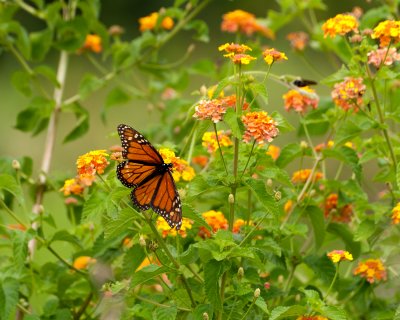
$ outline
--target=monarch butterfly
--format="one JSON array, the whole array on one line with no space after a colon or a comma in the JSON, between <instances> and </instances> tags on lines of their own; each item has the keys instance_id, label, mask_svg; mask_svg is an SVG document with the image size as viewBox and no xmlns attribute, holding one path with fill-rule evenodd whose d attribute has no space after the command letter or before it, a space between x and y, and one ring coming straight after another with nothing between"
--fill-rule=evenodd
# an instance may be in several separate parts
<instances>
[{"instance_id":1,"label":"monarch butterfly","mask_svg":"<svg viewBox=\"0 0 400 320\"><path fill-rule=\"evenodd\" d=\"M120 137L123 149L122 155L125 160L117 165L117 176L123 185L129 188L133 188L131 194L131 198L135 206L142 210L146 210L152 208L155 212L163 217L171 228L180 229L182 222L182 211L180 198L174 181L171 173L172 169L172 163L165 163L163 159L159 153L143 135L128 125L120 124L118 127L118 133Z\"/></svg>"}]
</instances>

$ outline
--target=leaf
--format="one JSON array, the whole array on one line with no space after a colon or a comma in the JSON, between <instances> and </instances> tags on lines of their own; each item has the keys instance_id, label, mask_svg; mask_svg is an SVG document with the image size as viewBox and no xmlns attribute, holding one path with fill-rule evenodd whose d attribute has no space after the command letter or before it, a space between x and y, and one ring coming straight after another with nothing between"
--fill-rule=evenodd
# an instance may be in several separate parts
<instances>
[{"instance_id":1,"label":"leaf","mask_svg":"<svg viewBox=\"0 0 400 320\"><path fill-rule=\"evenodd\" d=\"M306 208L306 212L309 216L313 229L315 241L314 240L317 251L320 248L323 243L325 236L325 224L324 215L322 211L319 207L313 206L309 206Z\"/></svg>"},{"instance_id":2,"label":"leaf","mask_svg":"<svg viewBox=\"0 0 400 320\"><path fill-rule=\"evenodd\" d=\"M396 310L395 315L393 319L394 320L400 320L400 305L399 305Z\"/></svg>"},{"instance_id":3,"label":"leaf","mask_svg":"<svg viewBox=\"0 0 400 320\"><path fill-rule=\"evenodd\" d=\"M269 318L269 320L276 320L283 319L289 317L300 316L306 313L307 311L307 307L298 305L294 305L289 307L279 306L273 309Z\"/></svg>"},{"instance_id":4,"label":"leaf","mask_svg":"<svg viewBox=\"0 0 400 320\"><path fill-rule=\"evenodd\" d=\"M88 24L85 18L78 16L73 19L69 20L58 20L56 28L57 40L56 38L55 46L59 49L74 53L81 48L84 43L87 34L89 33Z\"/></svg>"},{"instance_id":5,"label":"leaf","mask_svg":"<svg viewBox=\"0 0 400 320\"><path fill-rule=\"evenodd\" d=\"M224 116L224 120L227 124L231 130L233 136L240 139L242 136L242 132L241 132L237 116L235 110L232 108L228 108Z\"/></svg>"},{"instance_id":6,"label":"leaf","mask_svg":"<svg viewBox=\"0 0 400 320\"><path fill-rule=\"evenodd\" d=\"M153 313L153 319L158 320L175 320L177 315L177 308L176 306L172 306L167 308L163 307L156 308Z\"/></svg>"},{"instance_id":7,"label":"leaf","mask_svg":"<svg viewBox=\"0 0 400 320\"><path fill-rule=\"evenodd\" d=\"M136 270L141 264L146 257L146 255L143 247L138 244L134 244L131 248L130 247L124 256L122 266L122 270L125 277L129 277L134 274Z\"/></svg>"},{"instance_id":8,"label":"leaf","mask_svg":"<svg viewBox=\"0 0 400 320\"><path fill-rule=\"evenodd\" d=\"M89 114L87 110L82 107L79 103L75 103L64 107L63 110L66 110L71 111L75 114L76 118L76 125L66 136L63 141L63 143L65 143L70 142L79 138L89 131Z\"/></svg>"},{"instance_id":9,"label":"leaf","mask_svg":"<svg viewBox=\"0 0 400 320\"><path fill-rule=\"evenodd\" d=\"M83 248L78 238L67 231L65 230L62 230L58 231L54 234L49 243L50 245L52 242L59 241L68 242L72 244L81 249Z\"/></svg>"},{"instance_id":10,"label":"leaf","mask_svg":"<svg viewBox=\"0 0 400 320\"><path fill-rule=\"evenodd\" d=\"M22 27L22 25L15 21L10 21L12 22L3 23L0 27L0 32L2 33L6 32L10 35L9 40L14 42L18 50L21 52L25 59L30 59L31 52L31 48L28 34L26 30ZM4 38L7 35L3 35Z\"/></svg>"},{"instance_id":11,"label":"leaf","mask_svg":"<svg viewBox=\"0 0 400 320\"><path fill-rule=\"evenodd\" d=\"M259 202L270 215L273 216L278 215L279 210L276 202L272 195L268 194L267 190L266 189L265 184L262 180L249 179L245 181L244 182L244 183L253 193Z\"/></svg>"},{"instance_id":12,"label":"leaf","mask_svg":"<svg viewBox=\"0 0 400 320\"><path fill-rule=\"evenodd\" d=\"M150 280L160 275L169 271L170 271L170 269L166 267L162 266L158 266L153 264L151 264L134 273L132 277L131 286L133 288Z\"/></svg>"},{"instance_id":13,"label":"leaf","mask_svg":"<svg viewBox=\"0 0 400 320\"><path fill-rule=\"evenodd\" d=\"M353 256L356 260L360 254L361 249L361 245L360 242L354 241L352 232L350 230L348 226L344 224L330 223L328 226L327 231L338 236L343 240L346 245L346 250L350 252Z\"/></svg>"},{"instance_id":14,"label":"leaf","mask_svg":"<svg viewBox=\"0 0 400 320\"><path fill-rule=\"evenodd\" d=\"M336 270L335 266L333 264L329 258L325 255L321 256L311 255L304 258L304 263L305 263L314 271L315 275L326 283L327 283L331 282L335 274Z\"/></svg>"},{"instance_id":15,"label":"leaf","mask_svg":"<svg viewBox=\"0 0 400 320\"><path fill-rule=\"evenodd\" d=\"M208 59L205 59L197 61L196 62L192 64L188 71L191 74L200 75L208 77L215 78L216 76L215 68L215 64L211 61Z\"/></svg>"},{"instance_id":16,"label":"leaf","mask_svg":"<svg viewBox=\"0 0 400 320\"><path fill-rule=\"evenodd\" d=\"M41 75L51 82L55 87L59 87L60 86L57 79L56 75L53 69L45 65L41 65L39 66L34 68L34 72L37 74Z\"/></svg>"},{"instance_id":17,"label":"leaf","mask_svg":"<svg viewBox=\"0 0 400 320\"><path fill-rule=\"evenodd\" d=\"M344 146L342 146L337 148L331 149L324 149L322 154L326 157L336 158L337 159L344 162L344 163L349 165L352 169L358 181L362 180L361 179L362 168L359 162L359 159L357 154L356 151L351 148Z\"/></svg>"},{"instance_id":18,"label":"leaf","mask_svg":"<svg viewBox=\"0 0 400 320\"><path fill-rule=\"evenodd\" d=\"M203 42L209 42L209 32L208 25L202 20L192 20L184 25L184 29L187 30L195 30L197 35L193 36L194 39Z\"/></svg>"},{"instance_id":19,"label":"leaf","mask_svg":"<svg viewBox=\"0 0 400 320\"><path fill-rule=\"evenodd\" d=\"M206 295L208 300L214 308L216 310L221 310L222 304L220 296L219 283L219 279L222 273L222 263L215 260L209 260L204 266L204 278L205 284L204 284Z\"/></svg>"},{"instance_id":20,"label":"leaf","mask_svg":"<svg viewBox=\"0 0 400 320\"><path fill-rule=\"evenodd\" d=\"M340 307L334 306L323 306L321 309L322 314L331 320L348 320L349 318L346 313L345 310Z\"/></svg>"},{"instance_id":21,"label":"leaf","mask_svg":"<svg viewBox=\"0 0 400 320\"><path fill-rule=\"evenodd\" d=\"M397 187L400 188L400 161L397 165L396 172L396 179Z\"/></svg>"},{"instance_id":22,"label":"leaf","mask_svg":"<svg viewBox=\"0 0 400 320\"><path fill-rule=\"evenodd\" d=\"M295 158L301 157L303 153L299 143L290 143L292 144L288 144L282 149L278 158L276 161L276 165L281 168L282 168L286 167L289 163L293 162Z\"/></svg>"},{"instance_id":23,"label":"leaf","mask_svg":"<svg viewBox=\"0 0 400 320\"><path fill-rule=\"evenodd\" d=\"M90 95L90 94L99 89L104 85L104 80L100 79L92 74L86 73L83 77L80 83L79 88L79 93L82 99L84 99Z\"/></svg>"},{"instance_id":24,"label":"leaf","mask_svg":"<svg viewBox=\"0 0 400 320\"><path fill-rule=\"evenodd\" d=\"M14 73L11 80L13 85L17 90L23 94L28 97L31 96L32 92L31 81L31 76L28 72L19 70L19 71L14 72Z\"/></svg>"},{"instance_id":25,"label":"leaf","mask_svg":"<svg viewBox=\"0 0 400 320\"><path fill-rule=\"evenodd\" d=\"M337 133L335 142L339 145L351 140L359 136L370 129L374 127L374 122L365 116L359 115L354 115L354 117L350 118L340 126Z\"/></svg>"},{"instance_id":26,"label":"leaf","mask_svg":"<svg viewBox=\"0 0 400 320\"><path fill-rule=\"evenodd\" d=\"M265 301L260 297L259 296L255 302L255 305L262 310L265 314L269 314L268 306L267 305Z\"/></svg>"},{"instance_id":27,"label":"leaf","mask_svg":"<svg viewBox=\"0 0 400 320\"><path fill-rule=\"evenodd\" d=\"M251 83L249 87L253 92L253 93L255 96L260 95L258 96L264 97L268 99L268 92L264 83Z\"/></svg>"},{"instance_id":28,"label":"leaf","mask_svg":"<svg viewBox=\"0 0 400 320\"><path fill-rule=\"evenodd\" d=\"M210 225L206 222L199 212L196 210L191 206L185 203L182 204L182 209L183 215L184 217L194 221L195 224L199 226L205 227L207 230L211 230L211 229Z\"/></svg>"},{"instance_id":29,"label":"leaf","mask_svg":"<svg viewBox=\"0 0 400 320\"><path fill-rule=\"evenodd\" d=\"M104 228L105 238L113 238L119 236L128 230L131 226L133 221L141 218L136 211L131 207L127 207L119 211L117 219L106 218Z\"/></svg>"},{"instance_id":30,"label":"leaf","mask_svg":"<svg viewBox=\"0 0 400 320\"><path fill-rule=\"evenodd\" d=\"M362 241L367 239L375 232L376 228L376 226L374 222L369 220L365 220L361 222L356 231L354 235L354 240L357 241Z\"/></svg>"},{"instance_id":31,"label":"leaf","mask_svg":"<svg viewBox=\"0 0 400 320\"><path fill-rule=\"evenodd\" d=\"M107 96L106 99L102 113L101 113L103 121L105 122L105 116L108 111L112 108L118 105L124 104L130 101L131 97L130 95L120 88L116 87L110 91Z\"/></svg>"},{"instance_id":32,"label":"leaf","mask_svg":"<svg viewBox=\"0 0 400 320\"><path fill-rule=\"evenodd\" d=\"M53 33L52 29L48 28L45 29L38 32L31 32L29 36L30 36L31 48L31 54L32 60L37 62L41 61L45 58L51 47L53 35Z\"/></svg>"},{"instance_id":33,"label":"leaf","mask_svg":"<svg viewBox=\"0 0 400 320\"><path fill-rule=\"evenodd\" d=\"M284 117L279 113L275 111L271 113L271 117L278 123L279 132L280 134L290 132L294 130L295 128L287 121L286 117Z\"/></svg>"},{"instance_id":34,"label":"leaf","mask_svg":"<svg viewBox=\"0 0 400 320\"><path fill-rule=\"evenodd\" d=\"M226 77L218 82L217 86L214 91L212 97L212 99L219 97L219 96L225 87L233 83L231 77Z\"/></svg>"},{"instance_id":35,"label":"leaf","mask_svg":"<svg viewBox=\"0 0 400 320\"><path fill-rule=\"evenodd\" d=\"M19 299L19 283L15 278L7 277L0 282L0 313L2 317L1 319L9 319L11 314L14 314L16 310Z\"/></svg>"},{"instance_id":36,"label":"leaf","mask_svg":"<svg viewBox=\"0 0 400 320\"><path fill-rule=\"evenodd\" d=\"M13 268L15 271L15 273L21 273L24 269L27 256L28 252L28 242L27 233L16 230L16 231L13 232L12 239L13 254L12 258L14 263L13 264Z\"/></svg>"},{"instance_id":37,"label":"leaf","mask_svg":"<svg viewBox=\"0 0 400 320\"><path fill-rule=\"evenodd\" d=\"M14 195L16 199L20 204L24 203L23 193L20 185L19 185L14 177L8 174L0 174L0 190L5 190L9 192L13 195Z\"/></svg>"},{"instance_id":38,"label":"leaf","mask_svg":"<svg viewBox=\"0 0 400 320\"><path fill-rule=\"evenodd\" d=\"M106 208L106 204L104 200L104 196L105 195L100 192L93 192L90 196L85 202L83 208L82 214L82 218L83 222L85 222L93 220L104 213Z\"/></svg>"}]
</instances>

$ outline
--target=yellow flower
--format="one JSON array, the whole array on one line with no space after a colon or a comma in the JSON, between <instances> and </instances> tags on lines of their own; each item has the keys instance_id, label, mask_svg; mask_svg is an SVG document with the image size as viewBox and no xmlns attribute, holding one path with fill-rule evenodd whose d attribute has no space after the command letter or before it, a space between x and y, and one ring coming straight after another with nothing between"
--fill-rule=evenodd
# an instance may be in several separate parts
<instances>
[{"instance_id":1,"label":"yellow flower","mask_svg":"<svg viewBox=\"0 0 400 320\"><path fill-rule=\"evenodd\" d=\"M86 51L84 50L91 51L96 53L100 53L102 50L102 41L100 37L98 35L88 34L86 37L85 42L81 50L82 51Z\"/></svg>"},{"instance_id":2,"label":"yellow flower","mask_svg":"<svg viewBox=\"0 0 400 320\"><path fill-rule=\"evenodd\" d=\"M379 38L380 42L380 47L388 47L391 42L395 43L399 42L400 38L400 21L386 20L387 21L380 22L377 27L375 27L371 36L372 39L376 39Z\"/></svg>"},{"instance_id":3,"label":"yellow flower","mask_svg":"<svg viewBox=\"0 0 400 320\"><path fill-rule=\"evenodd\" d=\"M338 250L333 250L327 254L328 258L334 263L339 263L337 262L348 260L348 261L352 261L353 260L353 256L348 251Z\"/></svg>"},{"instance_id":4,"label":"yellow flower","mask_svg":"<svg viewBox=\"0 0 400 320\"><path fill-rule=\"evenodd\" d=\"M268 150L267 150L266 154L271 156L272 159L275 160L279 157L281 149L277 146L271 144L271 145L268 146Z\"/></svg>"},{"instance_id":5,"label":"yellow flower","mask_svg":"<svg viewBox=\"0 0 400 320\"><path fill-rule=\"evenodd\" d=\"M385 268L381 260L379 259L369 259L367 260L359 263L357 267L354 271L354 275L359 275L364 278L370 283L374 283L375 281L386 280L387 275L386 272Z\"/></svg>"},{"instance_id":6,"label":"yellow flower","mask_svg":"<svg viewBox=\"0 0 400 320\"><path fill-rule=\"evenodd\" d=\"M178 233L180 236L184 238L188 235L186 231L191 229L192 227L193 221L187 218L182 218L182 224L180 230L176 230L176 228L171 228L165 220L165 219L160 216L160 217L157 218L156 225L157 229L162 232L162 237L165 238L168 236L171 236L176 237Z\"/></svg>"},{"instance_id":7,"label":"yellow flower","mask_svg":"<svg viewBox=\"0 0 400 320\"><path fill-rule=\"evenodd\" d=\"M292 208L294 203L293 202L292 200L288 200L284 205L284 210L286 213L290 212Z\"/></svg>"},{"instance_id":8,"label":"yellow flower","mask_svg":"<svg viewBox=\"0 0 400 320\"><path fill-rule=\"evenodd\" d=\"M395 224L399 224L400 222L400 202L398 202L396 206L392 209L392 223Z\"/></svg>"},{"instance_id":9,"label":"yellow flower","mask_svg":"<svg viewBox=\"0 0 400 320\"><path fill-rule=\"evenodd\" d=\"M189 165L187 161L175 156L175 153L171 150L167 148L160 148L159 152L163 159L165 163L172 163L173 167L172 175L175 181L178 182L182 179L182 180L187 181L191 181L195 176L195 172L193 168Z\"/></svg>"},{"instance_id":10,"label":"yellow flower","mask_svg":"<svg viewBox=\"0 0 400 320\"><path fill-rule=\"evenodd\" d=\"M252 225L253 223L250 219L249 224L246 223L248 222L242 219L238 219L234 221L232 232L235 233L239 233L242 226L247 225Z\"/></svg>"},{"instance_id":11,"label":"yellow flower","mask_svg":"<svg viewBox=\"0 0 400 320\"><path fill-rule=\"evenodd\" d=\"M300 170L293 173L292 178L292 182L295 183L305 183L309 177L311 173L311 169L302 169L304 170ZM323 176L321 172L315 172L314 174L313 181L315 182L321 179Z\"/></svg>"},{"instance_id":12,"label":"yellow flower","mask_svg":"<svg viewBox=\"0 0 400 320\"><path fill-rule=\"evenodd\" d=\"M328 35L332 38L339 34L340 35L344 35L352 31L357 31L358 26L358 22L356 18L352 15L348 14L339 14L332 18L328 19L322 26L322 30L324 31L324 37L327 37Z\"/></svg>"},{"instance_id":13,"label":"yellow flower","mask_svg":"<svg viewBox=\"0 0 400 320\"><path fill-rule=\"evenodd\" d=\"M316 316L308 316L304 315L299 317L295 320L329 320L329 319L323 316L318 315Z\"/></svg>"},{"instance_id":14,"label":"yellow flower","mask_svg":"<svg viewBox=\"0 0 400 320\"><path fill-rule=\"evenodd\" d=\"M272 65L275 61L288 60L287 55L286 57L285 53L279 51L273 48L269 49L264 50L263 55L265 61L268 65Z\"/></svg>"},{"instance_id":15,"label":"yellow flower","mask_svg":"<svg viewBox=\"0 0 400 320\"><path fill-rule=\"evenodd\" d=\"M253 137L258 144L263 144L266 142L270 142L278 135L279 131L277 127L277 122L264 111L257 111L255 112L250 112L242 116L242 121L245 127L245 132L243 136L243 140L248 144Z\"/></svg>"},{"instance_id":16,"label":"yellow flower","mask_svg":"<svg viewBox=\"0 0 400 320\"><path fill-rule=\"evenodd\" d=\"M73 263L73 267L79 270L86 269L91 265L95 263L96 261L97 260L89 256L80 256L75 259Z\"/></svg>"},{"instance_id":17,"label":"yellow flower","mask_svg":"<svg viewBox=\"0 0 400 320\"><path fill-rule=\"evenodd\" d=\"M224 216L222 212L213 210L209 210L211 211L204 212L202 215L205 220L211 227L213 231L213 232L217 232L218 230L223 229L227 230L228 228L228 222L226 218ZM200 227L199 234L202 238L206 238L211 236L211 234L206 228L202 227Z\"/></svg>"},{"instance_id":18,"label":"yellow flower","mask_svg":"<svg viewBox=\"0 0 400 320\"><path fill-rule=\"evenodd\" d=\"M205 132L202 138L202 146L205 147L210 154L214 153L218 148L218 143L216 137L215 132ZM226 147L231 146L234 144L233 143L229 137L229 134L225 133L224 130L221 130L217 132L218 138L219 143L221 147Z\"/></svg>"},{"instance_id":19,"label":"yellow flower","mask_svg":"<svg viewBox=\"0 0 400 320\"><path fill-rule=\"evenodd\" d=\"M64 185L60 190L61 191L64 193L64 196L68 196L72 194L79 195L83 193L84 188L79 181L75 178L73 179L69 179L65 180Z\"/></svg>"},{"instance_id":20,"label":"yellow flower","mask_svg":"<svg viewBox=\"0 0 400 320\"><path fill-rule=\"evenodd\" d=\"M109 156L105 150L95 150L85 154L79 157L76 163L79 176L80 175L87 174L92 175L99 174L103 174L105 169L109 163L106 157Z\"/></svg>"},{"instance_id":21,"label":"yellow flower","mask_svg":"<svg viewBox=\"0 0 400 320\"><path fill-rule=\"evenodd\" d=\"M316 109L318 105L319 101L319 97L318 96L313 89L306 86L301 88L301 91L293 89L288 91L287 93L283 95L285 110L289 112L291 108L292 109L299 113L304 114L309 106L313 109Z\"/></svg>"},{"instance_id":22,"label":"yellow flower","mask_svg":"<svg viewBox=\"0 0 400 320\"><path fill-rule=\"evenodd\" d=\"M154 12L149 15L141 18L139 19L139 23L140 25L139 30L143 32L147 30L152 30L156 27L158 19L159 19L159 13L155 12ZM174 22L172 18L168 17L164 17L161 22L160 25L163 29L168 30L172 29L174 25Z\"/></svg>"},{"instance_id":23,"label":"yellow flower","mask_svg":"<svg viewBox=\"0 0 400 320\"><path fill-rule=\"evenodd\" d=\"M239 54L245 53L247 51L252 51L252 49L246 45L233 43L226 43L224 44L219 46L218 49L220 51L224 51L228 53Z\"/></svg>"},{"instance_id":24,"label":"yellow flower","mask_svg":"<svg viewBox=\"0 0 400 320\"><path fill-rule=\"evenodd\" d=\"M160 263L157 258L149 257L151 258L147 257L146 257L139 266L140 267L137 267L136 271L138 271L147 266L151 264L160 265Z\"/></svg>"}]
</instances>

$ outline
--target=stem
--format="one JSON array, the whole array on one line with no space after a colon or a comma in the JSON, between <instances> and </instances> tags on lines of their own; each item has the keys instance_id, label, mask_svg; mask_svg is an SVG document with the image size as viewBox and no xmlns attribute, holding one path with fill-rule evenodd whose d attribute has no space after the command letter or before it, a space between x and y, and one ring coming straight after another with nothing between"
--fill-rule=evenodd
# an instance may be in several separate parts
<instances>
[{"instance_id":1,"label":"stem","mask_svg":"<svg viewBox=\"0 0 400 320\"><path fill-rule=\"evenodd\" d=\"M225 271L222 277L221 282L220 294L221 300L221 304L223 307L225 293L225 288L227 275L227 271ZM217 316L217 320L221 320L222 318L223 312L223 308L219 311Z\"/></svg>"},{"instance_id":2,"label":"stem","mask_svg":"<svg viewBox=\"0 0 400 320\"><path fill-rule=\"evenodd\" d=\"M83 304L74 316L74 318L75 320L79 320L80 318L83 314L89 305L93 296L93 292L90 292Z\"/></svg>"},{"instance_id":3,"label":"stem","mask_svg":"<svg viewBox=\"0 0 400 320\"><path fill-rule=\"evenodd\" d=\"M171 306L155 302L151 300L138 296L135 297L135 298L144 302L152 304L159 307L166 308L170 308ZM185 308L177 306L177 309L181 311L190 312L192 312L192 310Z\"/></svg>"},{"instance_id":4,"label":"stem","mask_svg":"<svg viewBox=\"0 0 400 320\"><path fill-rule=\"evenodd\" d=\"M224 159L222 151L219 140L218 135L217 129L216 127L216 123L213 122L213 126L217 142L218 146L218 147L220 154L225 170L228 176L228 172L225 160Z\"/></svg>"},{"instance_id":5,"label":"stem","mask_svg":"<svg viewBox=\"0 0 400 320\"><path fill-rule=\"evenodd\" d=\"M251 151L246 164L244 169L242 173L240 178L242 178L246 170L249 163L251 157L252 157L254 149L256 142L256 140L254 140L252 146Z\"/></svg>"},{"instance_id":6,"label":"stem","mask_svg":"<svg viewBox=\"0 0 400 320\"><path fill-rule=\"evenodd\" d=\"M323 301L327 301L326 300L338 276L339 267L340 263L337 263L336 268L335 276L334 277L329 288L328 289L328 290L324 298L323 297Z\"/></svg>"},{"instance_id":7,"label":"stem","mask_svg":"<svg viewBox=\"0 0 400 320\"><path fill-rule=\"evenodd\" d=\"M299 113L300 118L300 122L302 125L308 142L312 150L314 157L317 158L318 156L316 152L310 135L306 124L305 124L303 116L300 114Z\"/></svg>"},{"instance_id":8,"label":"stem","mask_svg":"<svg viewBox=\"0 0 400 320\"><path fill-rule=\"evenodd\" d=\"M369 79L370 77L372 91L379 118L379 121L381 125L383 134L389 149L389 152L393 163L395 174L397 170L397 162L396 158L390 138L387 129L384 127L385 125L383 113L378 97L376 88L374 83L375 79L372 77L371 72L368 65L366 65L366 69Z\"/></svg>"},{"instance_id":9,"label":"stem","mask_svg":"<svg viewBox=\"0 0 400 320\"><path fill-rule=\"evenodd\" d=\"M27 63L18 51L18 50L15 49L13 45L9 45L9 48L10 50L14 55L25 71L27 71L31 76L34 75L34 72Z\"/></svg>"},{"instance_id":10,"label":"stem","mask_svg":"<svg viewBox=\"0 0 400 320\"><path fill-rule=\"evenodd\" d=\"M254 305L257 299L256 297L253 297L253 300L251 304L246 312L241 319L241 320L246 319L247 316L250 311Z\"/></svg>"},{"instance_id":11,"label":"stem","mask_svg":"<svg viewBox=\"0 0 400 320\"><path fill-rule=\"evenodd\" d=\"M28 228L22 220L8 207L4 201L0 198L0 206L4 208L7 213L15 220L20 224L26 228L27 230Z\"/></svg>"}]
</instances>

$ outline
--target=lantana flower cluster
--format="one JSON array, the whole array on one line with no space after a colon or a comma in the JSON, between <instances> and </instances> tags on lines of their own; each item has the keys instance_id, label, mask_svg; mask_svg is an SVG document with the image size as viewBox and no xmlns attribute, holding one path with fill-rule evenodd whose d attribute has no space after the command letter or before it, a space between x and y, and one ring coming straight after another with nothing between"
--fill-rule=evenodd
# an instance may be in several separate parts
<instances>
[{"instance_id":1,"label":"lantana flower cluster","mask_svg":"<svg viewBox=\"0 0 400 320\"><path fill-rule=\"evenodd\" d=\"M387 273L382 261L379 259L367 259L367 260L360 262L357 267L354 271L354 275L359 275L364 278L370 283L374 283L378 281L385 280L387 279Z\"/></svg>"},{"instance_id":2,"label":"lantana flower cluster","mask_svg":"<svg viewBox=\"0 0 400 320\"><path fill-rule=\"evenodd\" d=\"M354 32L358 31L358 21L353 15L349 14L339 14L334 17L329 19L322 25L322 29L324 32L324 37L331 36L329 37L333 38L337 35L345 35L353 31Z\"/></svg>"},{"instance_id":3,"label":"lantana flower cluster","mask_svg":"<svg viewBox=\"0 0 400 320\"><path fill-rule=\"evenodd\" d=\"M283 95L284 104L286 111L290 111L292 109L297 112L303 114L306 112L307 108L311 107L312 109L316 109L318 105L319 101L319 97L315 93L313 89L306 86L298 90L294 89L289 91Z\"/></svg>"},{"instance_id":4,"label":"lantana flower cluster","mask_svg":"<svg viewBox=\"0 0 400 320\"><path fill-rule=\"evenodd\" d=\"M165 163L172 163L173 166L172 175L175 181L178 182L182 180L187 182L192 180L195 176L195 172L193 168L189 164L186 160L176 157L175 153L171 150L167 148L161 148L160 147L159 152L163 159Z\"/></svg>"},{"instance_id":5,"label":"lantana flower cluster","mask_svg":"<svg viewBox=\"0 0 400 320\"><path fill-rule=\"evenodd\" d=\"M176 228L171 228L168 224L165 219L160 216L157 218L156 225L157 229L162 232L161 233L163 238L165 238L168 236L176 237L178 234L183 238L187 237L187 231L191 229L192 229L193 221L187 218L183 217L182 220L182 224L179 230L176 230Z\"/></svg>"},{"instance_id":6,"label":"lantana flower cluster","mask_svg":"<svg viewBox=\"0 0 400 320\"><path fill-rule=\"evenodd\" d=\"M153 30L156 28L160 15L158 12L154 12L146 16L139 19L139 30L142 32L149 30ZM165 18L164 16L160 22L160 27L165 30L171 30L174 26L174 22L172 18L167 16Z\"/></svg>"},{"instance_id":7,"label":"lantana flower cluster","mask_svg":"<svg viewBox=\"0 0 400 320\"><path fill-rule=\"evenodd\" d=\"M228 147L233 145L233 143L228 132L226 132L223 130L219 130L216 136L215 132L206 132L203 134L202 141L202 146L206 148L209 153L211 154L215 153L216 150L218 150L218 143L221 148L224 147ZM218 141L217 139L218 136Z\"/></svg>"},{"instance_id":8,"label":"lantana flower cluster","mask_svg":"<svg viewBox=\"0 0 400 320\"><path fill-rule=\"evenodd\" d=\"M352 109L356 113L362 105L363 101L363 96L365 92L366 87L364 83L362 78L346 77L343 82L338 83L334 85L334 89L331 93L332 98L335 104L340 107L346 111Z\"/></svg>"},{"instance_id":9,"label":"lantana flower cluster","mask_svg":"<svg viewBox=\"0 0 400 320\"><path fill-rule=\"evenodd\" d=\"M325 201L324 208L324 213L325 217L331 219L332 221L339 222L350 222L352 217L353 211L351 204L346 204L340 207L339 208L338 203L339 197L337 193L332 193L327 196L327 197Z\"/></svg>"}]
</instances>

